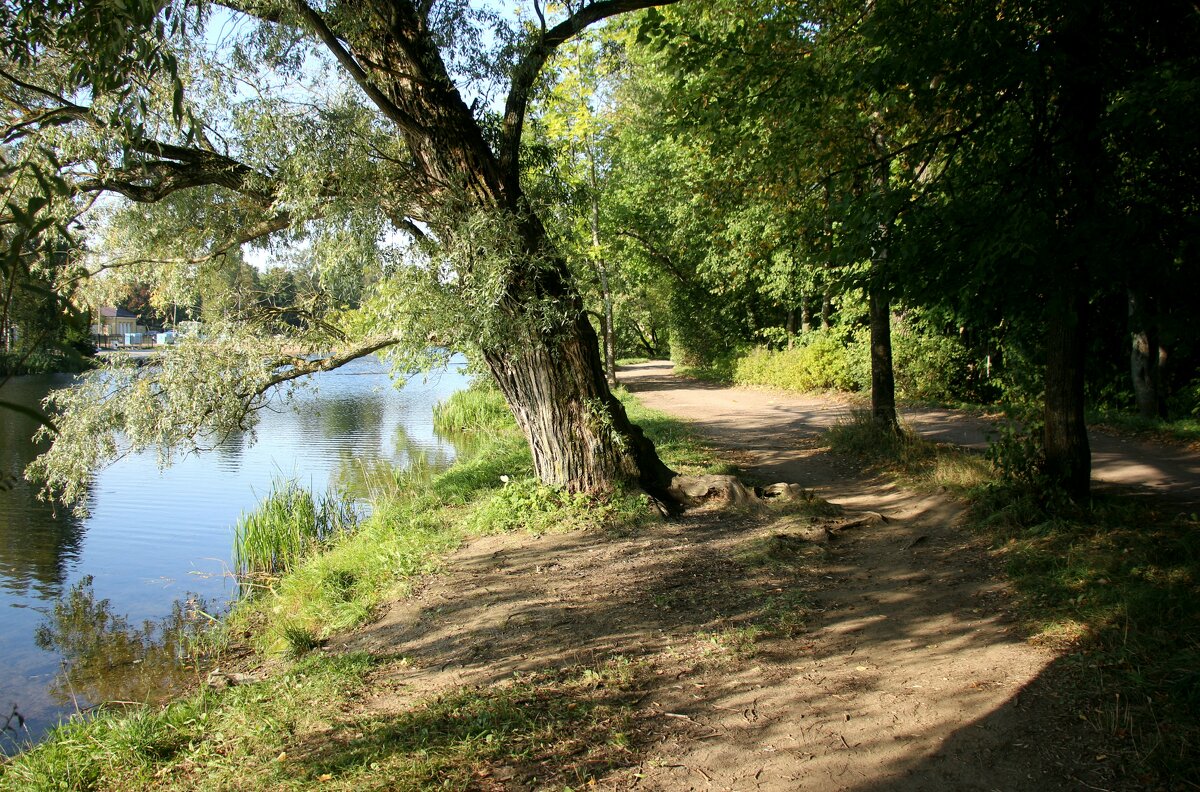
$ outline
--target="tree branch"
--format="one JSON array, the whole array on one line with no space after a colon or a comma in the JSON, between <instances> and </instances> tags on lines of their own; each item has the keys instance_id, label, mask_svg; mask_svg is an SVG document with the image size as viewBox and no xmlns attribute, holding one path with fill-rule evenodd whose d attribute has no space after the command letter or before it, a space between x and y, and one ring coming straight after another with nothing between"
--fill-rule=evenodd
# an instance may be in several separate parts
<instances>
[{"instance_id":1,"label":"tree branch","mask_svg":"<svg viewBox=\"0 0 1200 792\"><path fill-rule=\"evenodd\" d=\"M227 253L237 247L285 229L291 224L292 219L289 213L284 212L262 221L246 229L206 255L190 258L146 258L130 259L105 263L92 270L87 270L69 279L65 283L72 283L96 276L104 271L145 264L181 264L190 265L203 264Z\"/></svg>"},{"instance_id":2,"label":"tree branch","mask_svg":"<svg viewBox=\"0 0 1200 792\"><path fill-rule=\"evenodd\" d=\"M385 338L366 341L360 346L319 360L309 361L299 358L290 358L280 361L281 366L291 367L276 374L260 385L256 386L251 398L263 395L268 390L277 385L304 377L315 373L333 370L355 360L375 353L381 350L400 343L401 339L390 336Z\"/></svg>"},{"instance_id":3,"label":"tree branch","mask_svg":"<svg viewBox=\"0 0 1200 792\"><path fill-rule=\"evenodd\" d=\"M541 34L516 67L506 102L500 146L500 164L508 188L517 186L519 175L519 153L521 137L530 94L534 83L548 59L559 46L597 22L620 14L652 7L673 4L679 0L598 0L582 6L564 20L548 30L544 28Z\"/></svg>"},{"instance_id":4,"label":"tree branch","mask_svg":"<svg viewBox=\"0 0 1200 792\"><path fill-rule=\"evenodd\" d=\"M295 0L297 9L306 22L339 63L379 109L403 131L411 135L422 136L426 134L424 127L412 116L400 108L373 84L368 74L327 25L323 17L303 0Z\"/></svg>"}]
</instances>

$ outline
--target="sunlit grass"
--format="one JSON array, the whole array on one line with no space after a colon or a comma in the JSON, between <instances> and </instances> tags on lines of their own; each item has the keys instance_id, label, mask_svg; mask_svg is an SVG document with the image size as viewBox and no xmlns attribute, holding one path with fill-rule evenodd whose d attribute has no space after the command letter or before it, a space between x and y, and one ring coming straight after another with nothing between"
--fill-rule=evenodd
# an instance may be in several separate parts
<instances>
[{"instance_id":1,"label":"sunlit grass","mask_svg":"<svg viewBox=\"0 0 1200 792\"><path fill-rule=\"evenodd\" d=\"M271 491L252 512L241 516L235 528L233 551L235 567L239 575L250 577L279 574L293 568L301 558L314 552L322 544L332 540L339 534L354 531L359 519L352 502L345 496L333 492L316 496L293 481L274 482Z\"/></svg>"},{"instance_id":2,"label":"sunlit grass","mask_svg":"<svg viewBox=\"0 0 1200 792\"><path fill-rule=\"evenodd\" d=\"M601 773L630 762L627 733L637 692L648 670L618 657L600 665L518 676L489 687L465 687L418 700L398 713L376 713L368 709L348 709L345 703L367 696L373 688L372 674L404 662L353 654L340 656L313 655L279 676L219 692L203 692L167 707L99 717L59 728L46 742L0 765L0 790L127 791L150 789L406 790L488 788L508 783L524 789L535 782L557 789L584 788Z\"/></svg>"},{"instance_id":3,"label":"sunlit grass","mask_svg":"<svg viewBox=\"0 0 1200 792\"><path fill-rule=\"evenodd\" d=\"M995 475L991 463L981 455L957 446L934 443L903 427L898 432L881 428L867 410L853 410L850 415L827 430L826 439L834 451L854 458L872 468L894 475L907 485L925 489L943 489L965 497L972 489L992 480Z\"/></svg>"}]
</instances>

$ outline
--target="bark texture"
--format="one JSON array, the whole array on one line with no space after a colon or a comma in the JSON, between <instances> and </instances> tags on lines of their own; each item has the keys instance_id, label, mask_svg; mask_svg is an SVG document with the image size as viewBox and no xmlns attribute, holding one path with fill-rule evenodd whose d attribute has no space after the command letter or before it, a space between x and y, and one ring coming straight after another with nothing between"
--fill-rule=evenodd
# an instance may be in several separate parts
<instances>
[{"instance_id":1,"label":"bark texture","mask_svg":"<svg viewBox=\"0 0 1200 792\"><path fill-rule=\"evenodd\" d=\"M651 442L636 425L630 422L622 404L610 392L598 353L597 340L590 324L582 317L550 338L527 337L519 354L484 349L484 357L529 444L537 474L546 483L573 491L604 492L621 482L634 482L650 493L664 498L674 473L661 462Z\"/></svg>"},{"instance_id":2,"label":"bark texture","mask_svg":"<svg viewBox=\"0 0 1200 792\"><path fill-rule=\"evenodd\" d=\"M1086 429L1083 367L1086 344L1086 291L1080 286L1073 289L1050 311L1047 321L1047 343L1045 380L1044 473L1075 499L1086 498L1090 485L1090 447Z\"/></svg>"},{"instance_id":3,"label":"bark texture","mask_svg":"<svg viewBox=\"0 0 1200 792\"><path fill-rule=\"evenodd\" d=\"M899 428L895 403L895 386L892 355L890 298L886 289L877 285L872 285L869 290L869 310L871 353L871 411L875 423L882 428L894 431Z\"/></svg>"}]
</instances>

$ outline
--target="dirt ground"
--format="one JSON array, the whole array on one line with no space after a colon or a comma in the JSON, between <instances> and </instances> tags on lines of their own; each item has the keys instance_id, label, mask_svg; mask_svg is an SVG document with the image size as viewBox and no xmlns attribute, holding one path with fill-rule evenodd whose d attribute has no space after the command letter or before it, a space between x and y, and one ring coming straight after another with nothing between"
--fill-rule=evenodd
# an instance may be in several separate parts
<instances>
[{"instance_id":1,"label":"dirt ground","mask_svg":"<svg viewBox=\"0 0 1200 792\"><path fill-rule=\"evenodd\" d=\"M956 527L960 506L938 497L914 494L861 476L820 447L819 431L836 417L837 405L827 401L673 379L666 363L625 368L621 378L647 405L687 419L723 454L760 480L795 482L841 508L841 513L699 510L624 537L585 533L493 536L470 543L451 559L447 572L347 641L345 647L405 656L406 663L391 665L368 709L385 716L439 691L498 683L516 672L598 665L613 657L630 659L649 669L636 697L626 757L594 778L596 788L666 790L1111 790L1135 788L1092 721L1076 708L1065 658L1028 640L1008 614L1009 593L988 547ZM480 787L492 789L563 788L527 768L500 768Z\"/></svg>"}]
</instances>

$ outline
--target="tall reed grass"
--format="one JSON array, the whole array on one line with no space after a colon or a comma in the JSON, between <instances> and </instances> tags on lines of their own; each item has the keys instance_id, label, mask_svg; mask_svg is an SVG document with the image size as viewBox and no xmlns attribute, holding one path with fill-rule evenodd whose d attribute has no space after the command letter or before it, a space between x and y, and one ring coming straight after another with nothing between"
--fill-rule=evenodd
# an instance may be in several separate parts
<instances>
[{"instance_id":1,"label":"tall reed grass","mask_svg":"<svg viewBox=\"0 0 1200 792\"><path fill-rule=\"evenodd\" d=\"M434 428L440 433L451 434L458 432L492 431L500 428L515 427L515 422L507 404L499 390L487 381L482 384L474 383L469 389L455 393L452 397L434 406L433 413Z\"/></svg>"},{"instance_id":2,"label":"tall reed grass","mask_svg":"<svg viewBox=\"0 0 1200 792\"><path fill-rule=\"evenodd\" d=\"M239 575L249 578L281 574L293 568L298 560L313 552L317 547L342 533L353 531L358 525L359 517L353 503L346 495L332 492L316 496L293 481L276 481L268 495L252 513L241 516L236 524L234 542L234 562Z\"/></svg>"}]
</instances>

